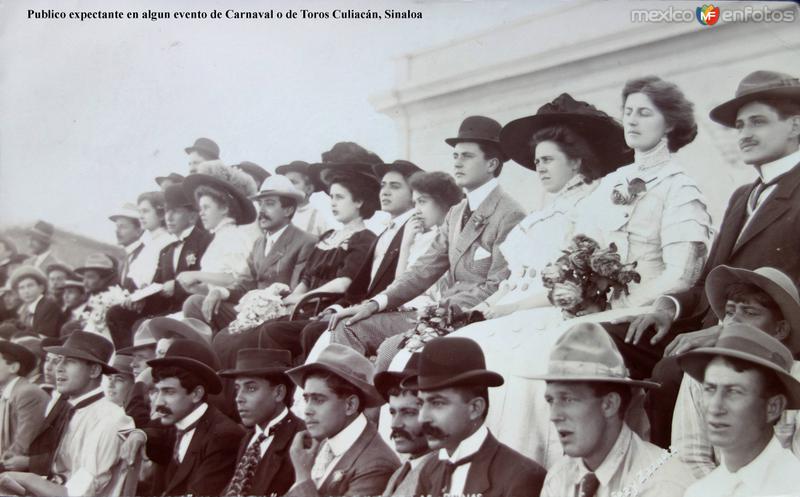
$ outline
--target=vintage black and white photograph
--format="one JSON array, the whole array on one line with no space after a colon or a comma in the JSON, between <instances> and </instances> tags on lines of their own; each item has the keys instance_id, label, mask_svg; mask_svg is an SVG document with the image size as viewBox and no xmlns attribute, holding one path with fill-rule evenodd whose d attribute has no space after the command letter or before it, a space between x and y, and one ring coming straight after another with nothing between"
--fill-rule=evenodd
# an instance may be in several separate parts
<instances>
[{"instance_id":1,"label":"vintage black and white photograph","mask_svg":"<svg viewBox=\"0 0 800 497\"><path fill-rule=\"evenodd\" d=\"M6 0L0 3L0 496L702 497L800 496L800 5L794 1L582 0Z\"/></svg>"}]
</instances>

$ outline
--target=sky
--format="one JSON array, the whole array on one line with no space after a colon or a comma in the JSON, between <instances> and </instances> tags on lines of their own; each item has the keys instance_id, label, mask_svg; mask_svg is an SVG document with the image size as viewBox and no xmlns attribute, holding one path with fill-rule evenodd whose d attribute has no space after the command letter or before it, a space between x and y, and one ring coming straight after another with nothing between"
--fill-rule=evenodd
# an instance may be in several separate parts
<instances>
[{"instance_id":1,"label":"sky","mask_svg":"<svg viewBox=\"0 0 800 497\"><path fill-rule=\"evenodd\" d=\"M212 137L221 147L221 159L231 165L247 159L269 169L296 159L314 161L337 141L356 141L389 161L398 158L398 134L390 118L374 110L368 98L391 89L395 81L395 60L402 55L490 29L496 29L559 3L504 0L462 1L235 1L135 1L97 2L70 0L55 2L4 0L0 10L0 228L45 219L62 228L114 243L113 226L106 216L119 205L135 200L139 193L157 189L153 178L173 172L187 174L187 158L183 149L200 136ZM64 12L105 10L138 11L286 10L386 9L421 11L423 20L158 20L134 19L110 20L28 19L28 11L54 8Z\"/></svg>"}]
</instances>

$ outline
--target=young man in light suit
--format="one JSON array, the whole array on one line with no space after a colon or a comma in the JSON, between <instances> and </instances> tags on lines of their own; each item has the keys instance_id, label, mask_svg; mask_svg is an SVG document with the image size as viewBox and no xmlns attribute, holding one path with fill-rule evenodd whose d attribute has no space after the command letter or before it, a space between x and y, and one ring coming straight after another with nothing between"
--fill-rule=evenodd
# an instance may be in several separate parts
<instances>
[{"instance_id":1,"label":"young man in light suit","mask_svg":"<svg viewBox=\"0 0 800 497\"><path fill-rule=\"evenodd\" d=\"M408 320L413 318L413 313L392 311L422 293L446 274L446 281L443 292L443 301L463 311L467 311L493 293L510 272L499 248L509 231L524 218L523 208L501 189L497 180L506 158L499 145L500 123L483 116L470 116L462 122L457 137L444 140L454 148L454 176L457 184L465 190L467 198L450 209L438 236L428 251L402 276L396 279L385 291L366 302L340 312L334 322L338 322L331 342L345 344L368 356L374 355L383 341L408 329Z\"/></svg>"},{"instance_id":2,"label":"young man in light suit","mask_svg":"<svg viewBox=\"0 0 800 497\"><path fill-rule=\"evenodd\" d=\"M49 397L39 386L29 382L26 377L37 365L36 355L24 346L10 341L0 341L0 412L0 453L4 459L18 455L27 455L30 444L42 424Z\"/></svg>"}]
</instances>

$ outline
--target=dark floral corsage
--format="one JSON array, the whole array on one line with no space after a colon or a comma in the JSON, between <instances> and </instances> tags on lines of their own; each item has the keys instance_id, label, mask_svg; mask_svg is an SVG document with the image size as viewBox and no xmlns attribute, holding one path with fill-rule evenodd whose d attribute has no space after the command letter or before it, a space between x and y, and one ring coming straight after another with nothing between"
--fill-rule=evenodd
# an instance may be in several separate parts
<instances>
[{"instance_id":1,"label":"dark floral corsage","mask_svg":"<svg viewBox=\"0 0 800 497\"><path fill-rule=\"evenodd\" d=\"M623 188L624 184L620 183L615 186L612 192L611 199L615 205L628 205L634 202L636 198L647 190L647 184L654 180L645 181L638 177L627 181L627 187L624 191Z\"/></svg>"}]
</instances>

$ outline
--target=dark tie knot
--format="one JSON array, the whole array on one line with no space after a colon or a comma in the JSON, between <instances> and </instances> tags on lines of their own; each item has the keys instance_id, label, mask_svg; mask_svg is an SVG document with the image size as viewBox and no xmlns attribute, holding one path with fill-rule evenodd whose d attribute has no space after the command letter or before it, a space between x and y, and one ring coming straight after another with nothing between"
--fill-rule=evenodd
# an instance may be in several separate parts
<instances>
[{"instance_id":1,"label":"dark tie knot","mask_svg":"<svg viewBox=\"0 0 800 497\"><path fill-rule=\"evenodd\" d=\"M595 497L600 485L599 481L594 472L589 472L582 478L579 484L579 490L578 497Z\"/></svg>"}]
</instances>

